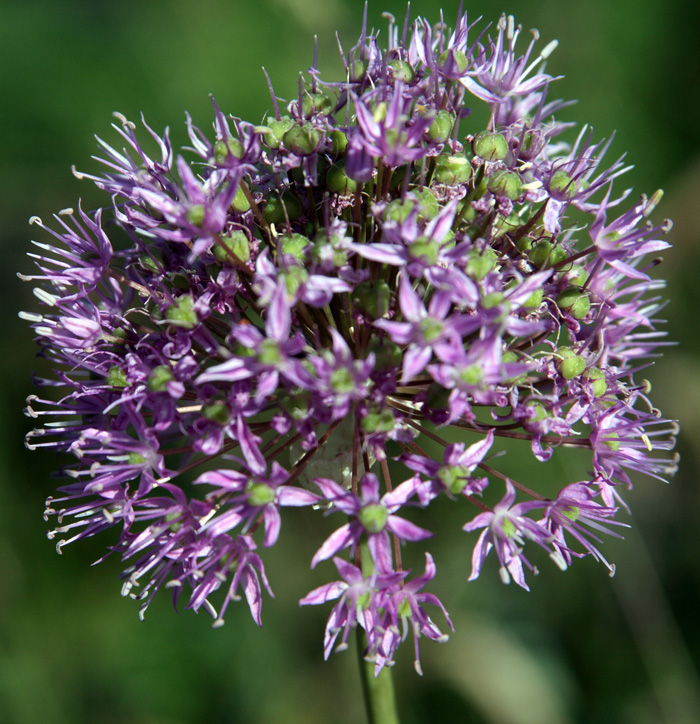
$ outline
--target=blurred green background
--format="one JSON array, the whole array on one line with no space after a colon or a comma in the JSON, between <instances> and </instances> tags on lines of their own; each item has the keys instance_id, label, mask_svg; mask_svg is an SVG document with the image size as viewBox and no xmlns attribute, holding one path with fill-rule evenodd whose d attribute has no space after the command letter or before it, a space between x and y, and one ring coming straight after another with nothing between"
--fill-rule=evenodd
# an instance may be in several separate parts
<instances>
[{"instance_id":1,"label":"blurred green background","mask_svg":"<svg viewBox=\"0 0 700 724\"><path fill-rule=\"evenodd\" d=\"M349 0L3 0L0 4L0 233L4 263L0 265L3 320L0 437L0 724L322 724L359 724L364 718L353 652L322 661L322 633L328 609L299 609L297 600L333 570L308 571L308 561L321 539L303 512L287 516L279 545L265 556L276 598L264 600L262 630L254 625L244 605L230 607L225 628L211 631L207 617L173 613L166 593L160 595L141 624L136 604L119 596L117 559L91 569L90 563L103 553L103 541L79 544L58 557L46 536L42 502L52 491L53 456L25 451L22 436L32 425L21 413L36 362L31 332L16 311L34 308L30 287L16 280L16 270L30 271L28 218L34 213L45 218L82 198L86 210L108 202L87 182L73 178L69 166L94 172L95 134L116 143L110 114L117 109L136 122L140 111L157 131L170 124L176 146L185 142L184 110L203 128L211 127L210 92L225 111L258 122L270 103L261 65L269 71L279 97L294 97L297 73L311 63L314 33L318 35L320 66L328 79L339 67L334 31L348 50L359 33L363 3ZM438 564L437 590L452 613L457 631L446 646L423 643L423 680L413 673L411 643L404 645L396 670L402 721L500 724L695 724L700 720L697 663L700 658L699 469L700 383L698 190L700 186L698 4L674 0L662 3L598 0L567 4L545 0L511 0L507 8L525 28L538 27L544 41L561 40L548 69L567 76L553 87L553 96L580 99L560 117L593 125L598 138L617 132L610 159L626 151L635 168L623 181L640 193L667 190L660 214L675 219L674 245L658 273L669 281L668 335L679 342L650 373L653 400L668 416L683 421L681 470L670 486L641 477L627 499L634 511L626 541L606 540L603 552L619 566L614 580L588 559L564 574L547 564L529 593L500 583L492 560L476 583L467 583L472 541L458 530L465 512L439 512L432 525L451 524L456 534L438 536L432 549ZM371 0L370 23L384 30L383 9L402 17L406 4L396 0ZM496 22L503 7L484 0L469 3L470 17ZM437 21L439 3L415 0L411 11ZM556 463L537 470L555 477L565 471ZM452 0L443 7L450 23L457 12Z\"/></svg>"}]
</instances>

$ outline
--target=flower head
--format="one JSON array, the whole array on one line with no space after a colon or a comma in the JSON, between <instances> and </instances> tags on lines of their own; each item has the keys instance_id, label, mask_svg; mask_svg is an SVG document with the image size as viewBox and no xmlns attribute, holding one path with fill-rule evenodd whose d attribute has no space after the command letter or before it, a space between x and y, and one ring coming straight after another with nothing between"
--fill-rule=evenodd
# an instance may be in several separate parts
<instances>
[{"instance_id":1,"label":"flower head","mask_svg":"<svg viewBox=\"0 0 700 724\"><path fill-rule=\"evenodd\" d=\"M313 567L332 558L341 578L304 596L302 604L333 603L323 649L344 648L350 629L360 626L367 635L367 656L378 670L393 663L397 647L410 634L418 638L446 639L425 609L428 603L446 611L428 588L438 569L426 550L424 573L411 580L401 553L434 535L416 522L422 508L443 497L465 508L465 532L477 532L469 580L477 579L494 551L502 579L527 588L528 548L539 547L562 569L586 554L612 568L601 552L602 534L614 534L634 472L662 479L674 472L678 460L669 454L678 428L651 405L640 372L664 339L658 328L659 283L650 274L671 223L649 221L660 193L622 210L629 190L612 190L627 167L603 161L610 144L585 127L570 145L554 114L567 103L547 99L554 78L543 66L557 43L540 46L536 31L523 48L520 27L504 15L491 36L459 14L454 31L423 19L390 26L386 50L364 22L359 42L343 57L344 77L327 81L314 64L283 109L271 88L273 113L257 125L226 114L213 102L213 131L207 134L187 118L190 148L174 153L168 136L143 125L158 152L146 154L135 125L117 113L121 151L100 139L102 174L78 173L107 193L104 210L59 212L54 230L33 218L46 237L31 254L38 311L24 312L53 371L41 379L25 410L38 426L27 435L27 447L51 449L65 456L64 483L45 509L57 547L113 529L110 553L124 559L123 593L140 600L143 612L159 589L170 588L175 602L210 613L219 626L230 603L244 596L255 621L261 623L262 590L271 592L260 552L280 541L288 507L308 508L320 527ZM588 451L592 470L587 479L564 480L553 500L533 481L508 478L494 467L505 438L544 464L558 447ZM345 517L333 533L328 525L335 512ZM471 120L488 116L486 128Z\"/></svg>"}]
</instances>

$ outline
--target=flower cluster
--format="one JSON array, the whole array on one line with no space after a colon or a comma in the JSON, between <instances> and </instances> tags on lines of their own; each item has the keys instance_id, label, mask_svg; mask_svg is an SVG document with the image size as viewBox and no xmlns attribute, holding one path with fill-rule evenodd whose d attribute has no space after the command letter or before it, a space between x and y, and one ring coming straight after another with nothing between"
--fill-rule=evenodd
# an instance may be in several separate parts
<instances>
[{"instance_id":1,"label":"flower cluster","mask_svg":"<svg viewBox=\"0 0 700 724\"><path fill-rule=\"evenodd\" d=\"M600 551L602 533L616 535L616 516L633 470L661 479L674 472L674 428L648 400L648 383L637 378L663 340L656 328L660 283L649 276L670 224L648 220L660 193L615 213L630 191L612 191L624 161L603 162L609 145L584 127L571 144L559 139L572 126L554 119L567 103L547 97L552 78L543 68L555 42L536 52L537 32L523 52L516 49L521 31L508 16L478 33L461 14L454 30L407 17L400 25L390 18L385 50L364 22L359 42L343 56L345 78L327 83L314 64L282 111L270 84L273 112L257 126L215 110L212 139L186 119L191 146L175 157L169 138L146 127L148 145L137 139L136 126L118 114L122 151L100 139L102 174L82 174L111 196L112 204L95 212L62 210L55 230L33 219L52 239L36 244L34 284L42 312L25 312L53 373L37 380L42 392L29 398L27 414L45 422L28 434L27 445L72 455L62 470L66 482L46 506L59 547L113 528L110 552L125 560L123 592L141 600L143 612L160 587L222 624L227 605L243 596L260 624L262 589L270 590L259 550L279 541L282 508L310 506L327 532L325 517L339 511L343 523L318 547L312 566L333 560L340 577L303 597L302 605L336 601L326 629L325 652L344 647L350 630L360 625L367 635L366 655L381 671L410 632L417 639L446 639L424 607L446 611L436 596L423 591L436 574L434 559L425 551L425 572L412 578L401 561L401 546L433 536L405 515L445 498L464 506L467 532L478 531L470 579L477 577L492 550L503 580L526 588L530 559L540 548L562 569L586 554L612 568ZM559 447L589 451L592 469L556 493L500 473L487 459L519 441L525 454L545 463ZM471 104L487 108L484 127L471 122Z\"/></svg>"}]
</instances>

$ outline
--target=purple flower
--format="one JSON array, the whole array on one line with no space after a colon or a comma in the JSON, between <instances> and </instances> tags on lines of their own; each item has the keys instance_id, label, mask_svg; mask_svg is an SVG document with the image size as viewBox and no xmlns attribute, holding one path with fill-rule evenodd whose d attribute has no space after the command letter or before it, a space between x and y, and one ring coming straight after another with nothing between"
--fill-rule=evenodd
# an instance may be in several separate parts
<instances>
[{"instance_id":1,"label":"purple flower","mask_svg":"<svg viewBox=\"0 0 700 724\"><path fill-rule=\"evenodd\" d=\"M603 163L613 140L597 140L587 125L569 139L572 124L556 120L568 102L548 99L553 77L543 67L556 42L540 47L536 30L524 47L512 16L503 16L491 36L460 12L453 31L442 21L390 22L386 49L364 19L358 44L340 56L345 70L338 79L325 79L315 60L283 108L269 78L272 111L258 124L225 114L213 100L213 132L203 132L186 116L189 147L174 153L169 137L142 123L153 153L144 150L136 125L117 113L116 145L98 138L100 173L75 173L105 191L104 207L92 213L67 209L55 216L56 230L32 218L43 237L32 245L32 271L19 276L33 285L37 309L20 314L32 326L47 369L25 409L35 426L25 438L28 448L50 450L62 456L61 486L45 507L57 548L110 530L108 554L122 560L122 592L141 601L141 616L159 590L170 590L174 603L210 614L219 627L230 603L243 598L260 625L263 589L271 593L263 562L265 550L278 543L287 507L305 507L317 548L310 566L333 557L340 579L317 587L301 604L334 603L325 633L324 653L344 648L351 628L362 627L376 672L394 663L398 646L412 634L419 673L418 639L446 639L426 610L443 604L425 589L437 573L432 555L424 549L425 572L411 580L401 554L434 535L419 524L421 510L443 494L464 508L465 530L476 538L469 581L479 577L492 550L502 578L527 589L528 547L539 546L562 570L586 555L614 569L601 552L601 534L615 535L636 473L664 480L677 469L676 426L654 407L638 374L667 342L660 324L662 282L650 277L671 222L651 221L660 191L625 208L629 190L618 186L625 156ZM536 473L517 481L497 470L503 453L547 461L556 449L575 448L589 455L588 478L575 470L553 500L545 496ZM322 514L342 513L344 519L330 536Z\"/></svg>"}]
</instances>

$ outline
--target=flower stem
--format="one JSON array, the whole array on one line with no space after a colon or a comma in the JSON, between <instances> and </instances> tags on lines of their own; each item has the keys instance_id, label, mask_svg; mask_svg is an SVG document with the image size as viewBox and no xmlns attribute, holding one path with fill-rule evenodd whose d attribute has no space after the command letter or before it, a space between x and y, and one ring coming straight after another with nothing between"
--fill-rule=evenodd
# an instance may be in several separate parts
<instances>
[{"instance_id":1,"label":"flower stem","mask_svg":"<svg viewBox=\"0 0 700 724\"><path fill-rule=\"evenodd\" d=\"M387 667L383 668L378 676L374 676L374 663L365 660L363 655L366 645L366 638L363 630L358 626L356 630L357 636L357 652L368 724L399 724L391 669Z\"/></svg>"}]
</instances>

